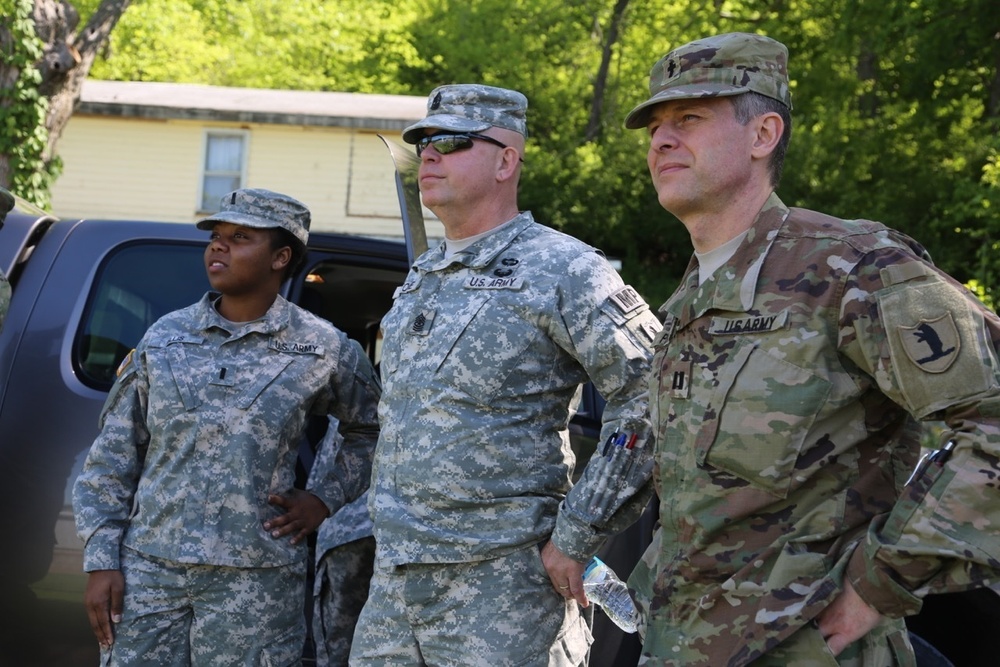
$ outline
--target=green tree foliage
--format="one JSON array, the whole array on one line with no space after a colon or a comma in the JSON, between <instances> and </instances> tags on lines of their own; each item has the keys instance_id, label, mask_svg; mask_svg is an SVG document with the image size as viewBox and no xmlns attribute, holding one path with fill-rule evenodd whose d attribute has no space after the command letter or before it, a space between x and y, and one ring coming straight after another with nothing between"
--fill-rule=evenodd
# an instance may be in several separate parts
<instances>
[{"instance_id":1,"label":"green tree foliage","mask_svg":"<svg viewBox=\"0 0 1000 667\"><path fill-rule=\"evenodd\" d=\"M46 163L43 157L48 137L44 121L48 107L47 99L38 92L41 76L35 65L43 55L42 43L35 34L31 0L0 0L0 16L4 16L4 24L0 31L0 70L6 73L0 92L0 156L6 156L0 165L0 182L30 201L47 206L49 199L49 186L58 172L58 163Z\"/></svg>"},{"instance_id":2,"label":"green tree foliage","mask_svg":"<svg viewBox=\"0 0 1000 667\"><path fill-rule=\"evenodd\" d=\"M110 39L103 58L92 69L93 78L138 81L164 81L224 86L303 90L325 90L397 93L406 90L398 72L414 60L415 51L402 27L416 18L406 4L381 0L295 0L140 0L125 14ZM84 0L81 11L87 13L99 0Z\"/></svg>"},{"instance_id":3,"label":"green tree foliage","mask_svg":"<svg viewBox=\"0 0 1000 667\"><path fill-rule=\"evenodd\" d=\"M621 127L625 113L647 95L647 73L655 60L672 48L697 37L725 31L754 31L772 36L789 46L794 105L794 135L779 193L787 203L844 216L878 219L921 240L943 268L975 286L986 300L1000 287L1000 134L1000 4L993 0L684 0L671 3L638 0L137 0L124 15L92 76L103 78L197 82L210 84L425 95L439 84L473 81L517 88L530 98L529 141L520 202L543 221L578 236L623 260L625 276L656 305L671 292L692 251L684 227L658 206L645 163L647 136ZM97 0L80 0L82 15Z\"/></svg>"}]
</instances>

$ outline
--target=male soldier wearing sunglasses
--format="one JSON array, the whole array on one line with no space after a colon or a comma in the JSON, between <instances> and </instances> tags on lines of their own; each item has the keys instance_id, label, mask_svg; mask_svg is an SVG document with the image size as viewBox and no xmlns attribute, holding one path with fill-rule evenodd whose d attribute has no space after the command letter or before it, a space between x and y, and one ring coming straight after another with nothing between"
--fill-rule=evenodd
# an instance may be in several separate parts
<instances>
[{"instance_id":1,"label":"male soldier wearing sunglasses","mask_svg":"<svg viewBox=\"0 0 1000 667\"><path fill-rule=\"evenodd\" d=\"M536 223L529 212L518 211L517 190L526 138L526 97L515 91L479 85L449 85L430 93L427 117L404 131L402 139L417 146L422 201L443 221L447 240L418 258L383 322L381 429L370 494L377 547L375 575L352 645L351 665L535 666L584 664L591 640L581 580L584 565L608 537L635 521L649 499L650 459L645 382L651 343L660 326L646 304L593 247ZM574 395L590 379L607 400L600 447L572 489L575 462L566 431Z\"/></svg>"}]
</instances>

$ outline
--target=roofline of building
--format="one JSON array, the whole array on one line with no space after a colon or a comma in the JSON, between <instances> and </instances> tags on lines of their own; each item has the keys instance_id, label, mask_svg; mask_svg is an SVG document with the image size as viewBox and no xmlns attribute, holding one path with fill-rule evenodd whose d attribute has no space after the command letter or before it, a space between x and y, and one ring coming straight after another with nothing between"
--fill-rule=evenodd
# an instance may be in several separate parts
<instances>
[{"instance_id":1,"label":"roofline of building","mask_svg":"<svg viewBox=\"0 0 1000 667\"><path fill-rule=\"evenodd\" d=\"M155 120L176 120L213 121L379 130L401 130L425 116L426 98L413 96L312 91L297 91L222 87L193 84L105 81L89 79L84 82L76 114L139 118Z\"/></svg>"}]
</instances>

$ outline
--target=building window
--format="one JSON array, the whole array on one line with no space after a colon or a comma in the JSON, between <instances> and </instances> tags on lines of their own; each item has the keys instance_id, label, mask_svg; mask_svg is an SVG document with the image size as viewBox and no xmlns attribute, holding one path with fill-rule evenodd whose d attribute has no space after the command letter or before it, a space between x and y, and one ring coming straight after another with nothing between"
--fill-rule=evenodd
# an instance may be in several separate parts
<instances>
[{"instance_id":1,"label":"building window","mask_svg":"<svg viewBox=\"0 0 1000 667\"><path fill-rule=\"evenodd\" d=\"M203 171L199 213L213 213L218 211L221 198L227 193L243 187L245 179L248 133L243 131L205 131Z\"/></svg>"}]
</instances>

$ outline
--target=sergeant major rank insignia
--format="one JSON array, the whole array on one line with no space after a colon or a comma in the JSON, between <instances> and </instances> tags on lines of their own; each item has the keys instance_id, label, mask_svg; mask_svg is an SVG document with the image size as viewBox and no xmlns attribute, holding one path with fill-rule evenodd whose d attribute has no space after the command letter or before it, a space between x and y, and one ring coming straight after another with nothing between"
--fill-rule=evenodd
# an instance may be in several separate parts
<instances>
[{"instance_id":1,"label":"sergeant major rank insignia","mask_svg":"<svg viewBox=\"0 0 1000 667\"><path fill-rule=\"evenodd\" d=\"M425 336L429 334L436 312L435 310L419 310L410 321L406 330L408 334L412 335Z\"/></svg>"}]
</instances>

